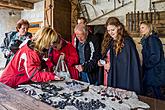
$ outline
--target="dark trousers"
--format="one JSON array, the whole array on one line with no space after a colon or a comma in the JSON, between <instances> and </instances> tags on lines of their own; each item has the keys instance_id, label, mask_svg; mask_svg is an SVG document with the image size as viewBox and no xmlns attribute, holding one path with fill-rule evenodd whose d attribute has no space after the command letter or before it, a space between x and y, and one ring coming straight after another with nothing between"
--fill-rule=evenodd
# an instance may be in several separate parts
<instances>
[{"instance_id":1,"label":"dark trousers","mask_svg":"<svg viewBox=\"0 0 165 110\"><path fill-rule=\"evenodd\" d=\"M95 81L94 78L90 78L88 74L89 73L84 72L80 72L80 77L79 75L80 81L86 82L91 84L98 85L98 83L97 78Z\"/></svg>"},{"instance_id":2,"label":"dark trousers","mask_svg":"<svg viewBox=\"0 0 165 110\"><path fill-rule=\"evenodd\" d=\"M145 86L144 89L144 95L150 97L158 99L165 100L165 96L164 98L162 91L161 93L161 87L159 86Z\"/></svg>"}]
</instances>

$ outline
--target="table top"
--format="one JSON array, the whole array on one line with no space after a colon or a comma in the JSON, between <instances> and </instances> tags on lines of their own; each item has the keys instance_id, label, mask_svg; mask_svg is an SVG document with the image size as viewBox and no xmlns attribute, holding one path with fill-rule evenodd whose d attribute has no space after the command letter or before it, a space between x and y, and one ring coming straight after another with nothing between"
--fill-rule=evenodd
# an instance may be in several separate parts
<instances>
[{"instance_id":1,"label":"table top","mask_svg":"<svg viewBox=\"0 0 165 110\"><path fill-rule=\"evenodd\" d=\"M1 83L0 84L0 110L56 110L56 109L38 100L36 100L36 99L29 96L22 92L22 93ZM144 102L148 104L149 106L150 104L150 109L148 110L165 110L165 101L155 99L143 96L139 96L139 99Z\"/></svg>"},{"instance_id":2,"label":"table top","mask_svg":"<svg viewBox=\"0 0 165 110\"><path fill-rule=\"evenodd\" d=\"M165 110L165 101L152 98L143 96L139 96L139 99L144 102L148 104L150 107L150 109L148 110Z\"/></svg>"},{"instance_id":3,"label":"table top","mask_svg":"<svg viewBox=\"0 0 165 110\"><path fill-rule=\"evenodd\" d=\"M22 93L1 83L0 84L0 110L56 110L56 109L44 103L33 98L29 96L24 93Z\"/></svg>"}]
</instances>

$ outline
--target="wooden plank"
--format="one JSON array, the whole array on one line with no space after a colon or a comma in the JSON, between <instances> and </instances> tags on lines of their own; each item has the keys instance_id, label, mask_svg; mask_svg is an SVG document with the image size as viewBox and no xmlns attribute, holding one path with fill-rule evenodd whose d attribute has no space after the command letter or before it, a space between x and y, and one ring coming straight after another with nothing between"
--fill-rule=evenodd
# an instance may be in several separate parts
<instances>
[{"instance_id":1,"label":"wooden plank","mask_svg":"<svg viewBox=\"0 0 165 110\"><path fill-rule=\"evenodd\" d=\"M126 28L129 32L130 30L130 13L128 12L126 16Z\"/></svg>"},{"instance_id":2,"label":"wooden plank","mask_svg":"<svg viewBox=\"0 0 165 110\"><path fill-rule=\"evenodd\" d=\"M54 1L50 0L45 0L44 3L44 10L45 8L44 15L44 26L50 27L54 28L53 23L53 18L54 20L53 16L53 12L54 14L53 10L54 6L52 5L54 5Z\"/></svg>"},{"instance_id":3,"label":"wooden plank","mask_svg":"<svg viewBox=\"0 0 165 110\"><path fill-rule=\"evenodd\" d=\"M22 10L20 11L25 10L21 7L13 6L8 6L3 4L2 6L0 3L0 8L12 9L17 10Z\"/></svg>"},{"instance_id":4,"label":"wooden plank","mask_svg":"<svg viewBox=\"0 0 165 110\"><path fill-rule=\"evenodd\" d=\"M150 105L150 109L148 110L164 110L165 108L165 101L156 99L143 96L139 96L139 99L144 102Z\"/></svg>"},{"instance_id":5,"label":"wooden plank","mask_svg":"<svg viewBox=\"0 0 165 110\"><path fill-rule=\"evenodd\" d=\"M151 2L153 3L160 3L165 2L164 0L158 0L156 1Z\"/></svg>"},{"instance_id":6,"label":"wooden plank","mask_svg":"<svg viewBox=\"0 0 165 110\"><path fill-rule=\"evenodd\" d=\"M11 0L7 1L5 0L1 0L0 3L1 8L2 7L6 7L10 8L10 7L12 8L25 9L23 8L28 9L33 9L34 5L34 4L29 2L18 0Z\"/></svg>"},{"instance_id":7,"label":"wooden plank","mask_svg":"<svg viewBox=\"0 0 165 110\"><path fill-rule=\"evenodd\" d=\"M130 19L131 17L130 21L131 25L131 30L130 30L132 33L133 29L133 23L134 25L133 16L133 12L131 12L131 16Z\"/></svg>"},{"instance_id":8,"label":"wooden plank","mask_svg":"<svg viewBox=\"0 0 165 110\"><path fill-rule=\"evenodd\" d=\"M56 110L56 109L48 105L29 96L24 93L22 93L1 83L0 84L0 110Z\"/></svg>"}]
</instances>

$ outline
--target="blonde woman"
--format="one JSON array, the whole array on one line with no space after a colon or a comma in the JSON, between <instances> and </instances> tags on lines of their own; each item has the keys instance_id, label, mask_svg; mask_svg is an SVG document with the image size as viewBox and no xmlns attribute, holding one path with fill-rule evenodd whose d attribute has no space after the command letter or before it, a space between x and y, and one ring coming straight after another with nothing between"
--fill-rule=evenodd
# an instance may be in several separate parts
<instances>
[{"instance_id":1,"label":"blonde woman","mask_svg":"<svg viewBox=\"0 0 165 110\"><path fill-rule=\"evenodd\" d=\"M152 24L148 21L145 20L140 23L140 33L142 38L141 40L142 48L143 66L142 64L143 69L144 79L143 78L144 90L144 94L148 96L157 98L162 99L163 97L162 93L161 95L160 87L165 85L165 65L164 56L163 47L158 35L154 30Z\"/></svg>"},{"instance_id":2,"label":"blonde woman","mask_svg":"<svg viewBox=\"0 0 165 110\"><path fill-rule=\"evenodd\" d=\"M46 27L39 30L32 39L32 41L28 41L27 44L20 48L13 58L4 70L0 78L0 82L1 82L11 87L15 87L20 84L27 83L31 81L34 82L46 82L50 80L60 80L60 78L56 76L55 77L55 73L47 72L43 72L41 66L41 62L43 55L43 54L52 44L56 42L57 38L57 34L53 29Z\"/></svg>"}]
</instances>

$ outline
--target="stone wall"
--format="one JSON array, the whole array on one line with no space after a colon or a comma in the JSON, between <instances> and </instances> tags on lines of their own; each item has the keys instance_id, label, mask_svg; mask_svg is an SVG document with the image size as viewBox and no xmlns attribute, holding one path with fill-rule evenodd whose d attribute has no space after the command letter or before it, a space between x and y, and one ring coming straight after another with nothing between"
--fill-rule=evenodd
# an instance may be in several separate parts
<instances>
[{"instance_id":1,"label":"stone wall","mask_svg":"<svg viewBox=\"0 0 165 110\"><path fill-rule=\"evenodd\" d=\"M14 10L8 9L0 9L0 20L1 18L0 23L0 44L2 43L5 36L4 35L5 32L8 32L12 30L15 30L16 23L19 19L24 18L22 19L26 19L30 22L34 22L43 21L44 19L44 1L39 2L34 4L34 9L30 10L25 10L21 12L22 11L19 11L15 10L13 11L17 14L13 16L9 15L9 11L10 12ZM6 60L4 57L2 52L0 52L0 68L3 68L5 64Z\"/></svg>"},{"instance_id":2,"label":"stone wall","mask_svg":"<svg viewBox=\"0 0 165 110\"><path fill-rule=\"evenodd\" d=\"M22 12L15 10L14 11L15 15L11 16L12 15L8 14L14 10L8 9L0 9L0 44L2 43L5 36L4 37L5 32L9 32L10 31L15 30L16 24L17 21L21 18L21 14L20 13ZM5 59L2 52L0 50L0 68L4 67L5 63Z\"/></svg>"},{"instance_id":3,"label":"stone wall","mask_svg":"<svg viewBox=\"0 0 165 110\"><path fill-rule=\"evenodd\" d=\"M37 22L45 20L44 19L44 1L40 1L42 2L38 2L34 4L34 9L30 10L25 10L21 12L21 18L27 19L29 22Z\"/></svg>"}]
</instances>

